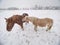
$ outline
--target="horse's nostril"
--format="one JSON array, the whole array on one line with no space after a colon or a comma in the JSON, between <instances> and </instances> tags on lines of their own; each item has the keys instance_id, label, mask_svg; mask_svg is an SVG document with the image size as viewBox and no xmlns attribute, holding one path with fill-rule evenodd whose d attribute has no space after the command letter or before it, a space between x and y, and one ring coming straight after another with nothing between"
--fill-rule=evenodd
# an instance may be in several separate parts
<instances>
[{"instance_id":1,"label":"horse's nostril","mask_svg":"<svg viewBox=\"0 0 60 45\"><path fill-rule=\"evenodd\" d=\"M7 29L7 31L12 31L9 29Z\"/></svg>"},{"instance_id":2,"label":"horse's nostril","mask_svg":"<svg viewBox=\"0 0 60 45\"><path fill-rule=\"evenodd\" d=\"M11 29L7 28L7 31L11 31Z\"/></svg>"}]
</instances>

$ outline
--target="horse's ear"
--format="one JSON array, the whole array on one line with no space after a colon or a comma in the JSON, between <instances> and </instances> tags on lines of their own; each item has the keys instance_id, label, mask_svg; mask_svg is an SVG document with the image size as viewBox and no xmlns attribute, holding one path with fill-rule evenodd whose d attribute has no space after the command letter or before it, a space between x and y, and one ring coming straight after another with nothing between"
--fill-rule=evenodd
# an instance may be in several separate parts
<instances>
[{"instance_id":1,"label":"horse's ear","mask_svg":"<svg viewBox=\"0 0 60 45\"><path fill-rule=\"evenodd\" d=\"M7 20L7 18L4 19Z\"/></svg>"}]
</instances>

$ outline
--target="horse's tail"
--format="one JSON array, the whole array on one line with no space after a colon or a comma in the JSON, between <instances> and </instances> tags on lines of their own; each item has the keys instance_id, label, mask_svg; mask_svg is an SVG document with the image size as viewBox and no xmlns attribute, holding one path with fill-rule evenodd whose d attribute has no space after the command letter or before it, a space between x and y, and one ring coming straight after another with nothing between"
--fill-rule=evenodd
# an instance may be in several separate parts
<instances>
[{"instance_id":1,"label":"horse's tail","mask_svg":"<svg viewBox=\"0 0 60 45\"><path fill-rule=\"evenodd\" d=\"M49 27L49 31L51 29L53 24L53 20L51 20Z\"/></svg>"},{"instance_id":2,"label":"horse's tail","mask_svg":"<svg viewBox=\"0 0 60 45\"><path fill-rule=\"evenodd\" d=\"M48 29L46 31L51 29L53 25L53 20L50 20L49 24L48 25Z\"/></svg>"}]
</instances>

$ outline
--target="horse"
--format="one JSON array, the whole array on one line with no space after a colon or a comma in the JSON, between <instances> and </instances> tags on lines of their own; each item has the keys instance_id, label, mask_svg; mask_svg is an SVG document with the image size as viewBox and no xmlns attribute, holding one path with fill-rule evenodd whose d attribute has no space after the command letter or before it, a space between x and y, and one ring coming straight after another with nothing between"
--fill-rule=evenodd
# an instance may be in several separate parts
<instances>
[{"instance_id":1,"label":"horse","mask_svg":"<svg viewBox=\"0 0 60 45\"><path fill-rule=\"evenodd\" d=\"M23 26L24 21L21 20L26 16L28 16L28 14L26 13L21 14L23 15L19 15L17 14L12 16L8 18L5 18L7 25L6 27L7 31L11 31L15 23L21 26L21 27L24 31Z\"/></svg>"},{"instance_id":2,"label":"horse","mask_svg":"<svg viewBox=\"0 0 60 45\"><path fill-rule=\"evenodd\" d=\"M34 27L34 30L37 31L37 26L42 27L46 27L47 25L47 27L46 31L50 30L53 24L53 19L49 18L45 18L41 19L36 17L31 17L27 16L23 18L22 21L24 21L28 23L29 23L29 21L33 23Z\"/></svg>"}]
</instances>

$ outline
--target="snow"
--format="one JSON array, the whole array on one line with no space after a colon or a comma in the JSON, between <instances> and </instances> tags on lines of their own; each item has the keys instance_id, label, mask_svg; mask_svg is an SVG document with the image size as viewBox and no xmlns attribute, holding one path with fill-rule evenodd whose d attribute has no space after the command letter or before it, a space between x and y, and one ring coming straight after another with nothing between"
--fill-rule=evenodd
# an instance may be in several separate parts
<instances>
[{"instance_id":1,"label":"snow","mask_svg":"<svg viewBox=\"0 0 60 45\"><path fill-rule=\"evenodd\" d=\"M60 15L60 10L7 10L0 12L0 45L60 45L60 20L59 13ZM41 28L42 27L38 27L37 30L39 31L35 32L34 29L34 25L30 22L29 24L25 25L25 22L23 26L24 26L24 31L21 29L19 25L15 24L12 30L13 31L8 32L6 29L6 22L4 18L8 18L15 14L23 14L24 13L28 13L30 17L31 16L32 16L40 18L46 18L44 17L52 18L54 22L53 26L50 31L45 32L47 31L46 30Z\"/></svg>"}]
</instances>

